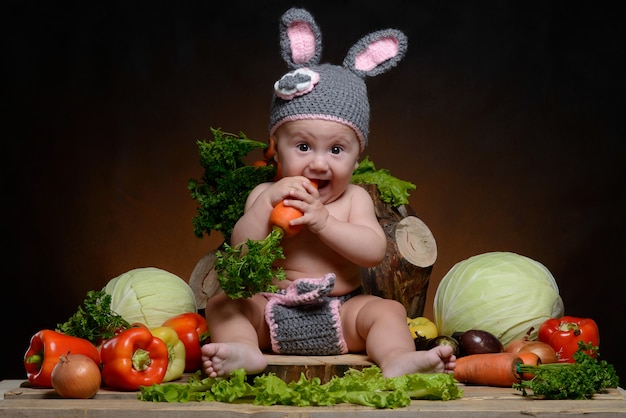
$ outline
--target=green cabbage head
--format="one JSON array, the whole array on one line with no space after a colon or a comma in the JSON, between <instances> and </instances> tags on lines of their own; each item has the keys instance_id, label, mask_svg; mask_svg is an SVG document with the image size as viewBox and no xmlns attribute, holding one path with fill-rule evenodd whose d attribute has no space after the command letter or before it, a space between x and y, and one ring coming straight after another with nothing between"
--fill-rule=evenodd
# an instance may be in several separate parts
<instances>
[{"instance_id":1,"label":"green cabbage head","mask_svg":"<svg viewBox=\"0 0 626 418\"><path fill-rule=\"evenodd\" d=\"M180 314L190 312L197 312L197 307L193 291L185 281L173 273L154 267L146 267L130 270L109 281L103 290L111 296L111 310L117 313L130 323L143 323L149 328L160 327L167 319Z\"/></svg>"},{"instance_id":2,"label":"green cabbage head","mask_svg":"<svg viewBox=\"0 0 626 418\"><path fill-rule=\"evenodd\" d=\"M561 317L564 313L564 307L556 281L548 269L540 263L527 257L510 252L489 252L471 257L454 265L441 281L437 289L434 300L434 320L441 335L451 335L456 332L463 332L471 329L482 330L492 333L505 345L513 340L523 338L531 328L534 328L530 335L530 339L536 339L539 326L546 320L552 317Z\"/></svg>"}]
</instances>

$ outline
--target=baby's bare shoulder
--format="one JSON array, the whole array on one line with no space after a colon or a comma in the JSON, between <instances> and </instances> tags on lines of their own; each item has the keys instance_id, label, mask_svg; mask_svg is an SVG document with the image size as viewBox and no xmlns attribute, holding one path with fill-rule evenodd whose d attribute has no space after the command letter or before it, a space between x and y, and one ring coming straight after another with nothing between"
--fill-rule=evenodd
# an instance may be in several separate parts
<instances>
[{"instance_id":1,"label":"baby's bare shoulder","mask_svg":"<svg viewBox=\"0 0 626 418\"><path fill-rule=\"evenodd\" d=\"M356 219L355 216L360 218L363 213L368 217L371 217L374 212L374 204L372 198L366 190L357 185L350 184L349 186L341 197L327 206L332 214L340 219Z\"/></svg>"},{"instance_id":2,"label":"baby's bare shoulder","mask_svg":"<svg viewBox=\"0 0 626 418\"><path fill-rule=\"evenodd\" d=\"M362 187L358 185L354 184L350 184L348 187L347 192L348 192L356 196L362 197L371 200L371 196L370 196L369 192Z\"/></svg>"},{"instance_id":3,"label":"baby's bare shoulder","mask_svg":"<svg viewBox=\"0 0 626 418\"><path fill-rule=\"evenodd\" d=\"M372 197L369 192L362 187L358 185L353 185L351 184L349 188L349 199L351 202L351 206L356 209L374 209L374 202Z\"/></svg>"}]
</instances>

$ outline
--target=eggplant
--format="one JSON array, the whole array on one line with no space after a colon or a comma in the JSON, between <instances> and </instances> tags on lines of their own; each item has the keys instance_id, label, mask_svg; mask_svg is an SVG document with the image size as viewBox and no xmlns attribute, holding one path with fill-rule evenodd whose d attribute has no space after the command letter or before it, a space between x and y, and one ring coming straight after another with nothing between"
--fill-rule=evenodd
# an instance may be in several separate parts
<instances>
[{"instance_id":1,"label":"eggplant","mask_svg":"<svg viewBox=\"0 0 626 418\"><path fill-rule=\"evenodd\" d=\"M416 338L414 338L414 342L416 351L423 350L427 350L429 347L430 343L432 339L427 338L422 336L418 334Z\"/></svg>"},{"instance_id":2,"label":"eggplant","mask_svg":"<svg viewBox=\"0 0 626 418\"><path fill-rule=\"evenodd\" d=\"M458 341L454 338L450 336L441 335L431 339L419 336L414 339L416 350L428 350L437 346L442 345L448 345L452 347L454 351L454 355L458 356L460 352L460 345Z\"/></svg>"},{"instance_id":3,"label":"eggplant","mask_svg":"<svg viewBox=\"0 0 626 418\"><path fill-rule=\"evenodd\" d=\"M497 337L487 331L481 330L469 330L467 331L453 334L459 342L461 355L481 354L488 353L497 353L505 351L503 345Z\"/></svg>"},{"instance_id":4,"label":"eggplant","mask_svg":"<svg viewBox=\"0 0 626 418\"><path fill-rule=\"evenodd\" d=\"M460 345L458 341L454 338L450 336L441 335L431 340L430 347L428 348L432 348L436 346L444 345L448 345L452 347L454 351L453 352L456 357L460 354Z\"/></svg>"}]
</instances>

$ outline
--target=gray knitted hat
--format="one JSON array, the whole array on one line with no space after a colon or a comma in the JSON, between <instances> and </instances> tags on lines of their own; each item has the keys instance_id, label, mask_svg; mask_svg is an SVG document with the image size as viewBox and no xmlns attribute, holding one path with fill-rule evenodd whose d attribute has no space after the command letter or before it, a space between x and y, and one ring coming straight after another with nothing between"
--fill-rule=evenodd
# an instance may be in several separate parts
<instances>
[{"instance_id":1,"label":"gray knitted hat","mask_svg":"<svg viewBox=\"0 0 626 418\"><path fill-rule=\"evenodd\" d=\"M337 121L354 129L361 144L361 152L366 146L368 141L370 109L364 77L381 74L396 66L406 53L407 45L407 38L402 32L392 29L381 30L365 36L351 47L341 66L329 64L320 64L322 41L320 30L310 13L303 9L291 8L282 16L280 24L280 39L281 55L291 70L275 83L270 112L270 137L284 123L288 121L307 119L321 119Z\"/></svg>"}]
</instances>

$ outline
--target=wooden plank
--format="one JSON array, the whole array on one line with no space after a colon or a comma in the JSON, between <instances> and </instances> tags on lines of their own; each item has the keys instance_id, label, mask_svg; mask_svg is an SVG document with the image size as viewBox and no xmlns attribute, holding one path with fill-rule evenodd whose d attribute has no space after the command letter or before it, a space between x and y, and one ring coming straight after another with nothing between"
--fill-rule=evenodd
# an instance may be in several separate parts
<instances>
[{"instance_id":1,"label":"wooden plank","mask_svg":"<svg viewBox=\"0 0 626 418\"><path fill-rule=\"evenodd\" d=\"M520 392L512 389L483 386L478 386L459 384L464 392L463 399L476 401L481 400L525 400L528 398L523 398ZM26 381L19 386L9 390L4 393L5 400L28 399L62 399L51 389L33 388ZM102 388L93 399L105 400L132 399L137 399L137 392L133 391L118 391ZM601 401L622 401L626 402L623 393L616 389L610 389L605 392L594 395L594 400ZM173 383L178 383L183 381L177 381Z\"/></svg>"},{"instance_id":2,"label":"wooden plank","mask_svg":"<svg viewBox=\"0 0 626 418\"><path fill-rule=\"evenodd\" d=\"M613 389L590 400L576 401L545 401L523 398L520 393L511 389L461 385L465 393L463 399L448 401L412 401L410 406L391 410L382 410L346 404L329 407L291 407L278 405L269 407L257 406L244 402L230 404L217 402L161 403L144 402L137 400L134 392L125 393L102 391L94 399L76 400L52 398L48 389L18 388L0 403L0 417L23 417L42 418L66 416L89 418L125 417L132 418L156 418L178 416L186 418L227 417L256 417L260 418L305 417L317 418L358 416L362 418L375 418L390 417L394 418L437 417L518 417L539 416L543 418L562 417L604 416L609 417L626 416L626 401L622 393ZM41 397L37 399L23 395L37 390Z\"/></svg>"}]
</instances>

